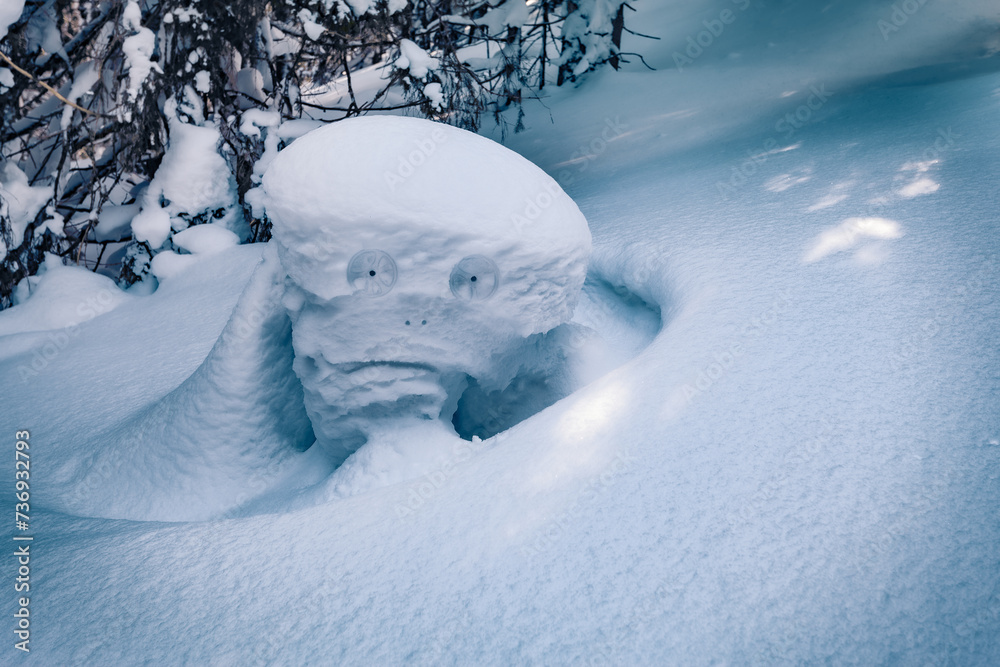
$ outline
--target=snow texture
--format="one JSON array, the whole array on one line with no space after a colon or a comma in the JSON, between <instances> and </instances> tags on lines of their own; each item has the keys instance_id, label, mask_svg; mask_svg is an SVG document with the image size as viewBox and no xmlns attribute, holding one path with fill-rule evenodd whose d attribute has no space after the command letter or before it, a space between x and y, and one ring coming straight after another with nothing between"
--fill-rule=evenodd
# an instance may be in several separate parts
<instances>
[{"instance_id":1,"label":"snow texture","mask_svg":"<svg viewBox=\"0 0 1000 667\"><path fill-rule=\"evenodd\" d=\"M571 319L585 277L591 237L581 211L550 177L526 160L488 139L448 126L410 118L374 117L347 121L314 131L279 154L263 177L264 203L290 284L285 303L292 321L296 371L306 392L306 406L319 442L335 465L341 463L363 443L380 437L397 439L399 431L428 427L437 434L449 430L456 403L472 377L487 388L502 388L514 378L509 364L497 364L530 342L527 337L544 333ZM342 155L357 156L349 164L337 158Z\"/></svg>"},{"instance_id":2,"label":"snow texture","mask_svg":"<svg viewBox=\"0 0 1000 667\"><path fill-rule=\"evenodd\" d=\"M60 329L77 325L112 310L128 300L129 296L117 287L111 279L78 266L63 266L60 259L53 255L48 255L37 274L25 279L19 284L17 305L0 313L0 336L6 336L16 333Z\"/></svg>"},{"instance_id":3,"label":"snow texture","mask_svg":"<svg viewBox=\"0 0 1000 667\"><path fill-rule=\"evenodd\" d=\"M171 231L171 220L169 211L154 204L144 208L141 213L132 219L131 225L134 236L137 241L149 243L151 248L160 248L169 236Z\"/></svg>"},{"instance_id":4,"label":"snow texture","mask_svg":"<svg viewBox=\"0 0 1000 667\"><path fill-rule=\"evenodd\" d=\"M617 368L592 372L589 384L492 437L444 440L424 429L398 441L402 452L444 442L418 477L405 477L388 447L364 447L334 474L303 448L311 438L296 379L280 275L297 264L309 269L294 279L318 300L340 298L353 248L314 238L317 260L266 262L250 280L267 246L232 247L75 328L0 336L0 431L31 430L32 501L32 658L39 664L243 664L982 665L1000 665L1000 229L998 223L1000 65L996 50L1000 8L994 0L907 3L678 0L637 3L632 26L663 38L655 42L624 34L622 51L643 53L655 73L635 62L527 104L524 131L507 144L552 175L583 211L594 237L589 272L573 321L544 335L589 351L588 328L601 332ZM417 146L378 165L345 137L339 166L288 184L287 205L327 198L341 206L306 212L300 237L278 241L305 249L307 231L347 216L358 233L383 231L393 201L427 171L407 161ZM486 176L479 190L426 179L427 200L413 213L470 209L473 222L520 195L498 193ZM365 248L396 253L397 282L383 300L408 287L406 228ZM466 253L426 252L442 298L450 298L450 271ZM456 411L471 416L497 394L469 387ZM215 513L228 519L171 523L98 517L185 518ZM244 339L237 316L265 305ZM690 48L692 62L677 69L674 55ZM45 297L39 290L0 320ZM380 334L359 326L352 340ZM366 72L375 90L383 70ZM309 139L286 149L309 153Z\"/></svg>"},{"instance_id":5,"label":"snow texture","mask_svg":"<svg viewBox=\"0 0 1000 667\"><path fill-rule=\"evenodd\" d=\"M225 227L215 224L206 224L191 227L175 234L173 238L173 244L192 254L212 255L239 244L238 236Z\"/></svg>"},{"instance_id":6,"label":"snow texture","mask_svg":"<svg viewBox=\"0 0 1000 667\"><path fill-rule=\"evenodd\" d=\"M205 94L209 93L211 90L211 76L209 72L203 70L196 73L195 78L195 89L199 92Z\"/></svg>"},{"instance_id":7,"label":"snow texture","mask_svg":"<svg viewBox=\"0 0 1000 667\"><path fill-rule=\"evenodd\" d=\"M82 96L90 90L100 77L100 71L94 61L86 61L78 67L75 73L71 87L65 97L73 102L78 102ZM74 110L71 106L66 105L63 110L60 123L61 130L64 131L69 127Z\"/></svg>"},{"instance_id":8,"label":"snow texture","mask_svg":"<svg viewBox=\"0 0 1000 667\"><path fill-rule=\"evenodd\" d=\"M316 15L307 9L303 8L297 16L302 23L303 29L310 40L316 41L321 37L325 29L322 25L316 23Z\"/></svg>"},{"instance_id":9,"label":"snow texture","mask_svg":"<svg viewBox=\"0 0 1000 667\"><path fill-rule=\"evenodd\" d=\"M195 520L211 517L240 504L285 472L285 464L313 441L302 403L301 390L291 368L288 321L279 303L284 278L272 248L255 271L221 335L201 366L178 388L105 433L92 433L91 456L73 457L54 470L51 478L57 505L66 511L85 515L162 520ZM118 478L119 484L94 483L102 476Z\"/></svg>"}]
</instances>

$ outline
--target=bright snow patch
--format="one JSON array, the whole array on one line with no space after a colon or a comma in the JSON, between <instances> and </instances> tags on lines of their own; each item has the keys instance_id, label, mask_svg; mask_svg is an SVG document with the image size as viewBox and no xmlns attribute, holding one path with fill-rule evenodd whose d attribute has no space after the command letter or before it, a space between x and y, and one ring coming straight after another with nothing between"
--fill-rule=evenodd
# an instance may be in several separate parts
<instances>
[{"instance_id":1,"label":"bright snow patch","mask_svg":"<svg viewBox=\"0 0 1000 667\"><path fill-rule=\"evenodd\" d=\"M40 273L26 279L18 295L18 305L0 312L0 336L22 332L50 330L73 326L110 311L130 299L111 279L78 266L63 266L58 257L49 255Z\"/></svg>"},{"instance_id":2,"label":"bright snow patch","mask_svg":"<svg viewBox=\"0 0 1000 667\"><path fill-rule=\"evenodd\" d=\"M130 0L126 5L122 15L122 27L135 33L126 37L122 45L122 50L126 57L128 65L127 69L129 77L127 91L129 96L133 99L137 97L141 87L152 71L159 69L151 60L155 47L156 38L154 33L149 29L141 25L141 11L138 5L134 0Z\"/></svg>"},{"instance_id":3,"label":"bright snow patch","mask_svg":"<svg viewBox=\"0 0 1000 667\"><path fill-rule=\"evenodd\" d=\"M193 226L174 235L172 243L192 254L212 255L237 245L240 239L237 235L228 229L216 224L206 224Z\"/></svg>"},{"instance_id":4,"label":"bright snow patch","mask_svg":"<svg viewBox=\"0 0 1000 667\"><path fill-rule=\"evenodd\" d=\"M153 249L159 248L168 237L172 228L184 229L189 224L181 218L230 211L225 221L233 217L232 210L236 196L236 187L225 161L217 150L221 139L219 131L211 126L197 126L170 119L171 143L153 179L144 193L141 213L132 220L132 227L137 239L148 241Z\"/></svg>"},{"instance_id":5,"label":"bright snow patch","mask_svg":"<svg viewBox=\"0 0 1000 667\"><path fill-rule=\"evenodd\" d=\"M412 77L420 79L426 76L432 70L438 68L438 60L430 55L415 43L407 39L401 39L399 43L400 49L400 55L396 62L396 66L401 69L407 69Z\"/></svg>"},{"instance_id":6,"label":"bright snow patch","mask_svg":"<svg viewBox=\"0 0 1000 667\"><path fill-rule=\"evenodd\" d=\"M13 24L19 19L24 7L24 0L4 0L0 5L0 39L6 37L9 26Z\"/></svg>"},{"instance_id":7,"label":"bright snow patch","mask_svg":"<svg viewBox=\"0 0 1000 667\"><path fill-rule=\"evenodd\" d=\"M29 185L27 175L12 161L7 161L0 173L0 213L9 218L12 232L12 248L19 247L28 224L32 222L52 196L53 191L51 187Z\"/></svg>"}]
</instances>

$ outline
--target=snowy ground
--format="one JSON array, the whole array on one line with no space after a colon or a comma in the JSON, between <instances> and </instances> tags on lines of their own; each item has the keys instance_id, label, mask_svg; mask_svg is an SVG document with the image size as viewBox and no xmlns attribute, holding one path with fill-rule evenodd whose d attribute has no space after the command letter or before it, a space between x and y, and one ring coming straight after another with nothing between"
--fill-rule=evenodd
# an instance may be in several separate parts
<instances>
[{"instance_id":1,"label":"snowy ground","mask_svg":"<svg viewBox=\"0 0 1000 667\"><path fill-rule=\"evenodd\" d=\"M115 452L135 414L166 399L209 355L262 251L244 246L201 261L148 297L102 296L102 283L79 288L77 317L59 321L33 299L0 315L0 428L32 430L32 476L40 486L33 506L32 647L39 664L594 664L1000 664L1000 148L1000 12L993 2L925 2L894 31L892 3L764 4L758 2L640 2L636 30L662 35L662 42L631 41L659 70L606 73L529 109L528 130L508 144L557 178L588 218L596 247L590 275L627 289L661 311L662 327L648 346L621 366L503 434L451 454L448 465L423 477L293 511L183 524L102 519L113 512L75 512L49 474L114 498L137 484L118 475L118 457L76 479L66 469ZM644 342L649 320L592 307L587 317L632 354ZM728 7L736 18L679 72L672 58ZM73 328L33 332L112 309ZM181 473L153 468L167 485Z\"/></svg>"}]
</instances>

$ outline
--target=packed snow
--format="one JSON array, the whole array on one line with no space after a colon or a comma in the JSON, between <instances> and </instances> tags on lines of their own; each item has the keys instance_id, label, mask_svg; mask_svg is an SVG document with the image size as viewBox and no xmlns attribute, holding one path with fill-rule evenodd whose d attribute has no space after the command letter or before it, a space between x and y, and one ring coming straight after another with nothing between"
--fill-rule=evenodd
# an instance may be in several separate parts
<instances>
[{"instance_id":1,"label":"packed snow","mask_svg":"<svg viewBox=\"0 0 1000 667\"><path fill-rule=\"evenodd\" d=\"M481 142L495 174L473 194L430 179L435 166L382 162L351 149L326 172L275 169L253 202L276 212L275 243L232 247L194 262L146 296L124 295L85 322L68 316L107 284L43 290L62 270L50 266L19 305L0 313L0 425L8 435L30 428L33 478L32 651L42 664L84 664L999 664L1000 660L1000 197L1000 56L1000 9L992 0L914 3L652 1L636 4L635 23L662 41L626 35L623 51L641 51L657 72L633 64L554 91L527 109L527 129L507 146L548 173L587 219L593 244L584 284L570 323L559 307L521 332L550 331L552 356L539 346L530 372L501 390L470 387L452 425L461 438L407 428L396 441L399 451L363 446L335 472L313 446L294 338L310 306L351 296L350 260L363 249L388 253L397 269L390 293L358 302L374 310L341 325L320 309L330 335L360 347L379 336L370 323L421 317L376 305L410 287L452 299L450 275L467 256L490 257L505 286L506 264L477 244L479 219L526 200L517 178L526 163ZM538 232L526 249L546 258L585 244L529 225L491 229L503 245ZM362 143L365 124L353 121L295 139L271 164L311 154L312 136ZM409 219L458 247L407 246ZM517 400L565 371L558 401ZM419 178L434 195L417 207L395 206ZM416 478L404 459L413 450L433 451ZM510 406L498 428L486 423L495 404ZM447 136L431 157L466 145ZM358 261L388 267L377 253ZM410 274L420 255L429 271Z\"/></svg>"},{"instance_id":2,"label":"packed snow","mask_svg":"<svg viewBox=\"0 0 1000 667\"><path fill-rule=\"evenodd\" d=\"M36 274L23 280L14 294L16 305L5 311L0 319L0 335L6 336L20 332L41 331L71 328L116 308L130 298L111 279L78 266L64 266L60 257L49 254Z\"/></svg>"},{"instance_id":3,"label":"packed snow","mask_svg":"<svg viewBox=\"0 0 1000 667\"><path fill-rule=\"evenodd\" d=\"M409 446L400 444L402 431L434 452L447 449L453 414L470 381L487 391L506 388L549 331L570 320L584 282L592 240L583 213L549 176L516 153L470 132L420 119L376 116L337 123L310 133L279 154L263 176L263 207L272 223L275 243L290 281L284 300L292 323L295 363L318 444L338 466L365 441L369 458L375 448L391 448L397 459ZM415 431L433 430L433 435L416 436ZM358 156L348 163L338 158L343 155Z\"/></svg>"}]
</instances>

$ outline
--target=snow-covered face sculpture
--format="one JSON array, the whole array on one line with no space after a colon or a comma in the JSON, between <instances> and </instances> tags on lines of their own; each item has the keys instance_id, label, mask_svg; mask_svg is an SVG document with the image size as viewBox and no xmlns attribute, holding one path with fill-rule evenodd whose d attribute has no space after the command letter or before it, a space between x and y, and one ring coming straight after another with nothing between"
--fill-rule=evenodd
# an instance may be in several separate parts
<instances>
[{"instance_id":1,"label":"snow-covered face sculpture","mask_svg":"<svg viewBox=\"0 0 1000 667\"><path fill-rule=\"evenodd\" d=\"M571 318L584 279L591 243L587 222L577 207L550 177L522 157L483 137L442 124L402 117L368 117L339 122L305 135L277 156L263 178L264 201L288 280L284 302L292 321L295 370L305 389L306 407L319 442L339 463L368 438L427 420L448 422L468 377L501 384L517 373L515 351L530 336L548 331Z\"/></svg>"}]
</instances>

